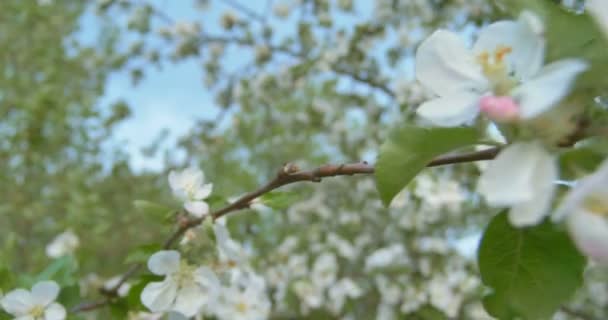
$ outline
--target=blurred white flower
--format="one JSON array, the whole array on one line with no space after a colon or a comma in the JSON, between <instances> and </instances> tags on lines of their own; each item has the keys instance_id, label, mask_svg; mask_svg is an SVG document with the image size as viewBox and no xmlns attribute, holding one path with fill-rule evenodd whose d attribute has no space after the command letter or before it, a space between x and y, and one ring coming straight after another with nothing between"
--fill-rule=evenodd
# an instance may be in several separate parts
<instances>
[{"instance_id":1,"label":"blurred white flower","mask_svg":"<svg viewBox=\"0 0 608 320\"><path fill-rule=\"evenodd\" d=\"M184 207L188 212L194 216L199 217L206 215L209 211L209 206L204 200L211 194L213 186L211 183L205 184L205 179L204 174L201 170L194 168L188 168L179 172L171 171L168 178L170 186L175 196L182 201L184 201Z\"/></svg>"},{"instance_id":2,"label":"blurred white flower","mask_svg":"<svg viewBox=\"0 0 608 320\"><path fill-rule=\"evenodd\" d=\"M509 221L515 226L528 226L537 224L547 215L553 198L555 187L554 183L558 176L558 169L555 157L546 151L540 142L521 142L513 144L504 149L488 166L480 178L478 184L478 190L485 198L488 204L494 207L511 207L509 214Z\"/></svg>"},{"instance_id":3,"label":"blurred white flower","mask_svg":"<svg viewBox=\"0 0 608 320\"><path fill-rule=\"evenodd\" d=\"M141 300L144 305L153 312L160 312L173 311L178 312L188 317L191 317L198 313L200 309L214 299L214 295L219 291L220 285L219 281L214 273L208 268L188 265L185 261L181 261L179 252L171 250L169 251L160 251L152 255L148 261L148 267L152 273L166 277L162 282L154 282L148 283L141 293Z\"/></svg>"},{"instance_id":4,"label":"blurred white flower","mask_svg":"<svg viewBox=\"0 0 608 320\"><path fill-rule=\"evenodd\" d=\"M74 232L68 230L56 236L46 247L46 255L52 258L57 258L61 257L65 255L72 254L79 245L79 239Z\"/></svg>"},{"instance_id":5,"label":"blurred white flower","mask_svg":"<svg viewBox=\"0 0 608 320\"><path fill-rule=\"evenodd\" d=\"M436 125L445 126L455 126L469 123L481 112L494 121L508 122L534 118L548 110L569 94L571 87L579 73L587 69L587 63L580 59L566 59L557 61L543 67L545 52L545 40L543 36L543 25L539 18L530 12L523 12L517 21L498 21L482 29L476 42L471 50L467 49L464 42L455 33L445 30L436 31L418 47L416 54L416 77L426 87L432 90L439 97L421 104L417 111L420 116Z\"/></svg>"},{"instance_id":6,"label":"blurred white flower","mask_svg":"<svg viewBox=\"0 0 608 320\"><path fill-rule=\"evenodd\" d=\"M118 285L122 278L122 276L115 276L106 281L103 286L105 290L110 290L114 288L114 287ZM123 282L120 286L117 291L118 296L123 297L125 297L128 293L131 287L131 285L127 282Z\"/></svg>"},{"instance_id":7,"label":"blurred white flower","mask_svg":"<svg viewBox=\"0 0 608 320\"><path fill-rule=\"evenodd\" d=\"M435 277L430 281L428 289L430 300L431 305L444 312L447 316L451 318L455 318L458 314L463 297L459 294L453 291L448 281L447 281L441 277Z\"/></svg>"},{"instance_id":8,"label":"blurred white flower","mask_svg":"<svg viewBox=\"0 0 608 320\"><path fill-rule=\"evenodd\" d=\"M220 300L214 308L214 312L220 319L231 320L258 320L267 319L270 313L271 305L266 292L264 279L258 276L254 276L250 274L241 281L237 281L230 287L222 289Z\"/></svg>"},{"instance_id":9,"label":"blurred white flower","mask_svg":"<svg viewBox=\"0 0 608 320\"><path fill-rule=\"evenodd\" d=\"M408 262L408 258L404 245L398 243L382 248L378 249L372 253L366 258L365 263L365 270L369 271L375 269L379 268L383 268L394 265L400 265L404 264Z\"/></svg>"},{"instance_id":10,"label":"blurred white flower","mask_svg":"<svg viewBox=\"0 0 608 320\"><path fill-rule=\"evenodd\" d=\"M314 285L322 288L326 288L331 285L335 282L338 270L338 263L336 257L333 253L325 252L318 256L313 265L311 273L311 278Z\"/></svg>"},{"instance_id":11,"label":"blurred white flower","mask_svg":"<svg viewBox=\"0 0 608 320\"><path fill-rule=\"evenodd\" d=\"M608 1L604 0L588 0L585 5L589 13L595 18L597 22L603 29L604 34L608 37Z\"/></svg>"},{"instance_id":12,"label":"blurred white flower","mask_svg":"<svg viewBox=\"0 0 608 320\"><path fill-rule=\"evenodd\" d=\"M66 310L61 304L54 302L58 295L60 290L59 285L53 281L43 281L35 284L30 291L21 288L13 290L5 295L0 302L4 310L19 320L62 320L66 318Z\"/></svg>"},{"instance_id":13,"label":"blurred white flower","mask_svg":"<svg viewBox=\"0 0 608 320\"><path fill-rule=\"evenodd\" d=\"M226 268L243 267L247 265L249 259L248 254L242 246L238 242L231 238L228 229L221 223L215 223L213 226L214 233L216 238L216 244L220 260Z\"/></svg>"},{"instance_id":14,"label":"blurred white flower","mask_svg":"<svg viewBox=\"0 0 608 320\"><path fill-rule=\"evenodd\" d=\"M301 312L305 314L310 310L319 308L323 304L324 300L323 288L321 288L308 281L301 280L294 283L293 288L294 292L298 297L300 301Z\"/></svg>"},{"instance_id":15,"label":"blurred white flower","mask_svg":"<svg viewBox=\"0 0 608 320\"><path fill-rule=\"evenodd\" d=\"M574 242L580 251L595 261L604 264L608 264L608 161L605 161L595 173L581 180L566 197L556 212L554 218L559 220L565 217L569 232Z\"/></svg>"},{"instance_id":16,"label":"blurred white flower","mask_svg":"<svg viewBox=\"0 0 608 320\"><path fill-rule=\"evenodd\" d=\"M328 301L329 305L329 309L335 314L339 314L341 313L346 297L355 299L363 295L363 291L352 279L348 278L343 278L329 288L328 293L329 299Z\"/></svg>"}]
</instances>

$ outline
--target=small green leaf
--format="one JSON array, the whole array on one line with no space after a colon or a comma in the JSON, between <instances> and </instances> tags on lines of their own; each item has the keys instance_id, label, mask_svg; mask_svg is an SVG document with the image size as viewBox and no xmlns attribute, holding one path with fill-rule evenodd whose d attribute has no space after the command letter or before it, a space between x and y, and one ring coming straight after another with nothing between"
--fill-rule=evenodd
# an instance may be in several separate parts
<instances>
[{"instance_id":1,"label":"small green leaf","mask_svg":"<svg viewBox=\"0 0 608 320\"><path fill-rule=\"evenodd\" d=\"M582 148L571 149L561 154L559 159L560 167L560 178L571 180L579 178L582 175L590 173L595 170L604 159L604 155L597 151L590 148L584 147Z\"/></svg>"},{"instance_id":2,"label":"small green leaf","mask_svg":"<svg viewBox=\"0 0 608 320\"><path fill-rule=\"evenodd\" d=\"M57 282L60 286L68 286L77 284L78 281L76 273L78 269L78 264L75 258L71 255L67 255L54 260L46 269L45 269L35 277L31 281L30 286L38 282L46 280L53 280Z\"/></svg>"},{"instance_id":3,"label":"small green leaf","mask_svg":"<svg viewBox=\"0 0 608 320\"><path fill-rule=\"evenodd\" d=\"M134 200L133 205L135 209L145 214L156 218L164 222L170 219L174 214L175 210L167 206L145 200Z\"/></svg>"},{"instance_id":4,"label":"small green leaf","mask_svg":"<svg viewBox=\"0 0 608 320\"><path fill-rule=\"evenodd\" d=\"M411 126L404 126L395 130L389 138L380 148L376 169L376 177L377 187L383 202L388 205L396 194L408 184L431 160L437 156L465 146L471 145L478 141L478 135L476 130L472 128L426 128Z\"/></svg>"},{"instance_id":5,"label":"small green leaf","mask_svg":"<svg viewBox=\"0 0 608 320\"><path fill-rule=\"evenodd\" d=\"M555 225L549 222L530 228L513 228L508 221L507 214L503 212L492 219L484 233L478 253L478 263L483 283L493 289L492 293L484 298L483 304L489 314L500 319L547 319L581 286L585 260L578 252L565 232L557 229Z\"/></svg>"},{"instance_id":6,"label":"small green leaf","mask_svg":"<svg viewBox=\"0 0 608 320\"><path fill-rule=\"evenodd\" d=\"M156 242L151 244L147 244L141 245L137 247L129 253L125 259L124 263L126 264L143 263L147 261L151 255L161 250L162 250L162 246Z\"/></svg>"},{"instance_id":7,"label":"small green leaf","mask_svg":"<svg viewBox=\"0 0 608 320\"><path fill-rule=\"evenodd\" d=\"M280 192L276 191L274 192L270 192L265 194L259 198L260 202L265 205L273 209L280 210L286 209L293 203L297 201L298 197L297 193L289 192Z\"/></svg>"}]
</instances>

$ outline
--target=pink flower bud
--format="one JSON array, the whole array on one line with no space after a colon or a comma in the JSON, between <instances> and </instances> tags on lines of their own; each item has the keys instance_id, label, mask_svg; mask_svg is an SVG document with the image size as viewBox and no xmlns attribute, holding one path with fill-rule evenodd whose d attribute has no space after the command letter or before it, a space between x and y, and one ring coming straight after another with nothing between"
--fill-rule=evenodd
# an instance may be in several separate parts
<instances>
[{"instance_id":1,"label":"pink flower bud","mask_svg":"<svg viewBox=\"0 0 608 320\"><path fill-rule=\"evenodd\" d=\"M490 119L497 122L510 122L519 119L519 111L520 107L514 100L514 99L508 96L503 96L499 97L493 96L485 96L480 99L479 105L480 111L484 114Z\"/></svg>"}]
</instances>

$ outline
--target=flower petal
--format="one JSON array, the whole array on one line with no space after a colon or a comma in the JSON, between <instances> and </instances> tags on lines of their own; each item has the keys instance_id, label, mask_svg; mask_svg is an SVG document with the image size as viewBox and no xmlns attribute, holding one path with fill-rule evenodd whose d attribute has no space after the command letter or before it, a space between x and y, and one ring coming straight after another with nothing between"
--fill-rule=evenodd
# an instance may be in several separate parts
<instances>
[{"instance_id":1,"label":"flower petal","mask_svg":"<svg viewBox=\"0 0 608 320\"><path fill-rule=\"evenodd\" d=\"M608 223L605 218L597 214L590 213L583 210L578 210L568 215L567 222L569 232L575 244L581 252L595 261L604 264L608 264Z\"/></svg>"},{"instance_id":2,"label":"flower petal","mask_svg":"<svg viewBox=\"0 0 608 320\"><path fill-rule=\"evenodd\" d=\"M478 106L480 95L470 92L463 91L456 94L438 98L423 103L416 111L418 115L436 125L441 126L457 126L471 122L479 113Z\"/></svg>"},{"instance_id":3,"label":"flower petal","mask_svg":"<svg viewBox=\"0 0 608 320\"><path fill-rule=\"evenodd\" d=\"M64 320L66 317L66 311L64 307L61 304L57 303L51 303L46 309L44 315L44 320Z\"/></svg>"},{"instance_id":4,"label":"flower petal","mask_svg":"<svg viewBox=\"0 0 608 320\"><path fill-rule=\"evenodd\" d=\"M157 252L150 257L148 261L148 267L151 272L157 275L165 275L173 273L177 271L179 267L180 259L180 252L173 250L164 250Z\"/></svg>"},{"instance_id":5,"label":"flower petal","mask_svg":"<svg viewBox=\"0 0 608 320\"><path fill-rule=\"evenodd\" d=\"M20 316L13 319L15 320L38 320L36 319L31 315L23 315L25 316Z\"/></svg>"},{"instance_id":6,"label":"flower petal","mask_svg":"<svg viewBox=\"0 0 608 320\"><path fill-rule=\"evenodd\" d=\"M542 33L542 23L532 13L526 12L521 15L519 21L501 21L493 23L482 29L472 50L477 54L484 52L491 54L495 52L497 49L506 47L512 50L505 57L506 61L510 69L519 80L525 81L539 72L543 64L545 52L545 42Z\"/></svg>"},{"instance_id":7,"label":"flower petal","mask_svg":"<svg viewBox=\"0 0 608 320\"><path fill-rule=\"evenodd\" d=\"M195 274L195 281L206 290L210 292L216 292L220 290L221 285L219 280L214 272L209 268L203 266L196 269Z\"/></svg>"},{"instance_id":8,"label":"flower petal","mask_svg":"<svg viewBox=\"0 0 608 320\"><path fill-rule=\"evenodd\" d=\"M195 193L194 198L196 200L202 200L208 197L212 192L213 188L213 184L209 183L210 184L205 184L200 187L200 189L199 187Z\"/></svg>"},{"instance_id":9,"label":"flower petal","mask_svg":"<svg viewBox=\"0 0 608 320\"><path fill-rule=\"evenodd\" d=\"M541 144L537 142L520 142L507 147L491 162L480 178L478 184L478 190L485 198L488 203L492 206L511 206L533 200L541 186L539 185L546 185L546 180L542 183L533 181L539 178L548 179L551 175L552 169L546 171L538 172L540 166L553 163L553 157L547 153Z\"/></svg>"},{"instance_id":10,"label":"flower petal","mask_svg":"<svg viewBox=\"0 0 608 320\"><path fill-rule=\"evenodd\" d=\"M548 110L562 99L568 95L576 77L588 67L587 63L580 59L565 59L547 65L542 69L538 75L513 90L512 94L519 102L521 107L520 114L523 119L528 119L533 118Z\"/></svg>"},{"instance_id":11,"label":"flower petal","mask_svg":"<svg viewBox=\"0 0 608 320\"><path fill-rule=\"evenodd\" d=\"M59 293L60 289L59 285L53 281L43 281L37 283L33 286L31 291L33 300L35 304L42 305L46 306L52 302L56 299Z\"/></svg>"},{"instance_id":12,"label":"flower petal","mask_svg":"<svg viewBox=\"0 0 608 320\"><path fill-rule=\"evenodd\" d=\"M184 203L184 208L192 215L199 218L209 213L209 207L207 203L203 201L189 201Z\"/></svg>"},{"instance_id":13,"label":"flower petal","mask_svg":"<svg viewBox=\"0 0 608 320\"><path fill-rule=\"evenodd\" d=\"M554 194L554 183L558 176L558 169L555 161L552 157L549 159L539 160L536 167L533 180L530 182L533 188L533 198L527 201L514 205L509 212L509 219L512 225L519 227L531 226L540 223L544 217L548 214Z\"/></svg>"},{"instance_id":14,"label":"flower petal","mask_svg":"<svg viewBox=\"0 0 608 320\"><path fill-rule=\"evenodd\" d=\"M27 314L32 307L33 307L35 303L31 293L24 289L17 289L10 292L3 297L0 303L5 311L15 316L19 316Z\"/></svg>"},{"instance_id":15,"label":"flower petal","mask_svg":"<svg viewBox=\"0 0 608 320\"><path fill-rule=\"evenodd\" d=\"M141 303L153 312L160 312L167 311L170 309L176 298L177 292L177 284L168 278L161 282L154 282L148 283L141 293Z\"/></svg>"},{"instance_id":16,"label":"flower petal","mask_svg":"<svg viewBox=\"0 0 608 320\"><path fill-rule=\"evenodd\" d=\"M185 283L178 291L176 299L172 310L176 311L181 313L187 317L191 317L198 313L201 308L208 300L208 295L202 289L199 285L194 282Z\"/></svg>"},{"instance_id":17,"label":"flower petal","mask_svg":"<svg viewBox=\"0 0 608 320\"><path fill-rule=\"evenodd\" d=\"M487 82L481 71L481 67L476 63L475 58L471 52L466 48L464 43L460 37L452 32L444 30L437 30L419 46L416 52L415 64L416 76L419 82L439 96L445 96L457 92L474 90L480 92L484 91L487 86Z\"/></svg>"},{"instance_id":18,"label":"flower petal","mask_svg":"<svg viewBox=\"0 0 608 320\"><path fill-rule=\"evenodd\" d=\"M604 33L608 38L608 1L602 0L589 0L584 3L588 11L595 19L598 24L602 27Z\"/></svg>"}]
</instances>

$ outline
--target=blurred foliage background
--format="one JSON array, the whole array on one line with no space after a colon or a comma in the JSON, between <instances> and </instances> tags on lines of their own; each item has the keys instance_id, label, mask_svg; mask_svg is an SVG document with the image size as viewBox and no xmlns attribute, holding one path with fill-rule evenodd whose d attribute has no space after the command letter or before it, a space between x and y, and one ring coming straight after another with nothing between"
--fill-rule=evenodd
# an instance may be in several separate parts
<instances>
[{"instance_id":1,"label":"blurred foliage background","mask_svg":"<svg viewBox=\"0 0 608 320\"><path fill-rule=\"evenodd\" d=\"M200 19L190 21L169 15L162 9L176 4L169 1L91 0L4 0L0 2L0 271L2 291L28 283L55 262L45 254L45 248L57 234L70 229L81 239L73 260L61 262L60 269L70 265L64 284L78 290L70 302L100 297L96 290L85 290L125 271L139 246L163 241L173 228L170 216L151 213L132 204L139 198L177 208L166 182L167 171L192 165L201 167L215 187L212 208L218 208L229 198L251 190L269 179L283 163L293 161L303 168L311 168L322 164L374 160L376 150L391 124L413 120L413 109L429 95L413 80L412 61L417 44L438 27L447 27L473 37L478 27L505 16L498 1L466 0L402 1L310 0L240 1L220 0L179 2L200 13ZM372 177L332 178L315 185L290 185L288 200L272 202L257 214L250 210L229 217L232 235L246 243L272 289L274 318L427 319L488 319L478 302L483 292L472 255L474 244L458 249L464 239L475 238L494 212L479 206L479 200L473 193L477 163L425 171L388 209L380 203ZM132 155L113 139L114 128L130 116L132 107L122 101L102 100L112 73L127 72L132 78L134 91L152 68L170 69L181 62L195 60L201 69L200 89L214 95L216 104L203 106L215 116L202 119L173 146L160 150L152 144L145 154L164 154L162 170L137 170L129 161ZM366 293L335 311L329 298L320 305L311 304L297 282L307 281L307 272L296 273L291 269L297 256L308 268L322 252L333 252L340 260L340 276L354 279ZM601 318L607 314L608 291L604 283L592 280L571 302L571 306ZM380 249L397 259L388 265L373 268L367 260ZM205 245L195 240L180 249L194 256ZM82 40L82 27L95 22L95 39ZM555 318L576 319L567 309ZM101 312L90 317L121 318ZM580 3L569 1L570 11ZM171 157L179 151L184 157Z\"/></svg>"}]
</instances>

